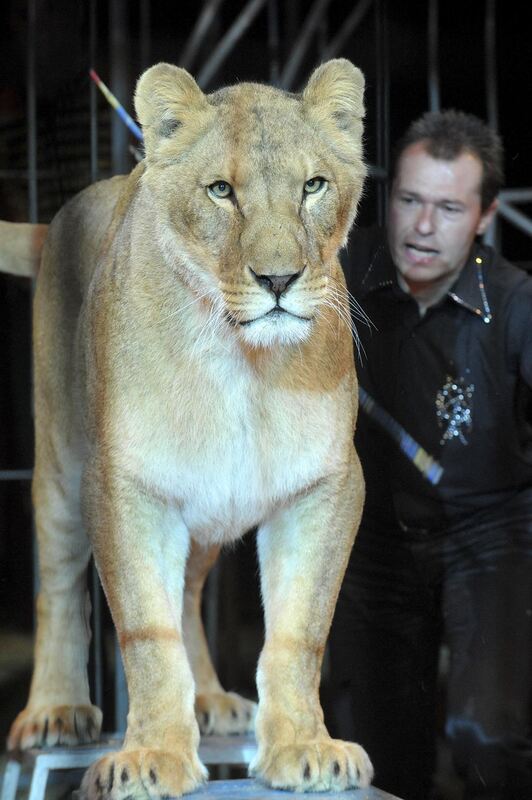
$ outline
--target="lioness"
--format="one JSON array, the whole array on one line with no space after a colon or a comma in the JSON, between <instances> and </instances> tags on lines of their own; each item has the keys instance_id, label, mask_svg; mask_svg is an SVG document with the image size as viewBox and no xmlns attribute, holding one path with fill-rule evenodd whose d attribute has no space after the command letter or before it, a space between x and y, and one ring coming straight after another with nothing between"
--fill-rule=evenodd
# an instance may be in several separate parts
<instances>
[{"instance_id":1,"label":"lioness","mask_svg":"<svg viewBox=\"0 0 532 800\"><path fill-rule=\"evenodd\" d=\"M179 796L206 781L206 771L196 755L200 732L193 708L216 731L246 730L254 705L222 690L208 656L199 612L201 587L221 545L257 526L266 635L258 667L257 756L249 770L271 786L302 790L325 790L367 785L373 776L370 761L361 746L329 738L318 697L322 656L339 587L359 521L365 488L353 443L357 396L347 294L337 255L355 215L365 173L362 155L363 76L348 60L333 60L317 68L300 96L247 82L204 95L187 71L163 63L148 69L139 80L134 101L145 139L145 159L129 174L96 184L69 202L50 225L39 272L34 315L36 458L33 488L40 558L36 661L28 703L11 726L10 749L96 740L102 713L90 703L86 669L89 634L85 575L91 546L117 631L127 678L130 710L123 749L96 762L84 776L81 795L92 800Z\"/></svg>"}]
</instances>

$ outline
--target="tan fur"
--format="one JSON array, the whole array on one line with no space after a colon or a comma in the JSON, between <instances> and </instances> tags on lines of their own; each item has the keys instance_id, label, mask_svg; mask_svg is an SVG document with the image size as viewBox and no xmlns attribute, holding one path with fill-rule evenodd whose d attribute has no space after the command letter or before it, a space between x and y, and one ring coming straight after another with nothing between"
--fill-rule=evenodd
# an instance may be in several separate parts
<instances>
[{"instance_id":1,"label":"tan fur","mask_svg":"<svg viewBox=\"0 0 532 800\"><path fill-rule=\"evenodd\" d=\"M201 589L219 548L257 525L266 636L258 668L257 757L250 770L274 787L302 790L342 789L370 783L373 769L360 746L329 739L318 698L322 656L336 599L361 512L364 485L353 442L357 397L346 287L336 255L353 220L365 173L362 156L363 78L346 60L335 60L316 69L301 97L256 84L242 84L205 96L186 71L162 63L144 73L136 90L136 109L145 134L146 157L130 175L94 185L68 204L50 226L38 280L34 313L36 444L34 490L41 573L35 669L28 703L11 728L9 747L26 748L41 743L89 741L98 733L101 714L90 702L86 672L89 609L83 577L92 547L122 648L130 705L124 749L95 763L84 776L82 795L91 799L178 796L200 784L207 775L197 756L199 732L193 705L205 732L246 730L252 722L255 705L222 689L209 657L200 615ZM270 314L276 304L272 284L288 274L293 278L278 296L282 311ZM209 188L219 180L231 183L235 196L221 199ZM305 183L318 176L328 180L316 194L304 194Z\"/></svg>"},{"instance_id":2,"label":"tan fur","mask_svg":"<svg viewBox=\"0 0 532 800\"><path fill-rule=\"evenodd\" d=\"M16 223L4 221L0 221L0 271L26 277L35 277L37 272L43 246L49 226L42 224Z\"/></svg>"}]
</instances>

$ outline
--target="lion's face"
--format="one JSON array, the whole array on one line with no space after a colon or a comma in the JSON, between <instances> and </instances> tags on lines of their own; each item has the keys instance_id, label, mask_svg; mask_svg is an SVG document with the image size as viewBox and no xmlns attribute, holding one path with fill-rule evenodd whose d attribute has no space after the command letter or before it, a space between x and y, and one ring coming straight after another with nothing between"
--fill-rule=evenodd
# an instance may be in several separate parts
<instances>
[{"instance_id":1,"label":"lion's face","mask_svg":"<svg viewBox=\"0 0 532 800\"><path fill-rule=\"evenodd\" d=\"M339 288L331 274L338 248L342 245L354 216L365 173L361 152L362 78L359 71L347 61L332 61L316 70L302 96L293 96L265 86L242 84L205 96L187 73L169 65L157 65L142 76L136 94L137 111L145 133L147 167L143 177L159 213L159 239L169 265L176 269L197 294L208 297L218 320L226 320L252 347L305 340L325 307L338 304Z\"/></svg>"}]
</instances>

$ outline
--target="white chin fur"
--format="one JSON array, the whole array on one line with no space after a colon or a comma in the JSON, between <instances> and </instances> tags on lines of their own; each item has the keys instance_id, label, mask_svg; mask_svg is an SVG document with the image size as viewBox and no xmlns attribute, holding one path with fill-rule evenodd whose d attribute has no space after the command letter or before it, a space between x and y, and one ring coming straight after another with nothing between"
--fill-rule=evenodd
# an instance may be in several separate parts
<instances>
[{"instance_id":1,"label":"white chin fur","mask_svg":"<svg viewBox=\"0 0 532 800\"><path fill-rule=\"evenodd\" d=\"M252 347L270 348L285 345L291 345L300 343L309 337L313 324L311 320L303 320L294 316L284 315L280 317L263 317L240 327L240 334L247 344Z\"/></svg>"}]
</instances>

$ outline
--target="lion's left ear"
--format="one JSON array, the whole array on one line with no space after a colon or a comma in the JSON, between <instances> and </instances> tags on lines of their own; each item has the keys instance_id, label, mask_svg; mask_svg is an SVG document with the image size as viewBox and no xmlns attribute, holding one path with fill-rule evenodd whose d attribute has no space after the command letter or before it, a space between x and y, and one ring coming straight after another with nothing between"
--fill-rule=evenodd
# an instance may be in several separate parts
<instances>
[{"instance_id":1,"label":"lion's left ear","mask_svg":"<svg viewBox=\"0 0 532 800\"><path fill-rule=\"evenodd\" d=\"M145 71L138 80L134 100L137 117L142 127L147 158L151 156L164 140L169 138L182 126L188 129L188 133L192 135L201 123L209 107L206 97L190 74L184 69L165 63L159 63ZM184 138L188 138L186 132Z\"/></svg>"},{"instance_id":2,"label":"lion's left ear","mask_svg":"<svg viewBox=\"0 0 532 800\"><path fill-rule=\"evenodd\" d=\"M364 77L361 71L346 59L333 59L321 65L313 72L303 93L302 98L305 110L309 116L326 127L346 134L359 143L362 135L362 122L365 113L364 104Z\"/></svg>"}]
</instances>

